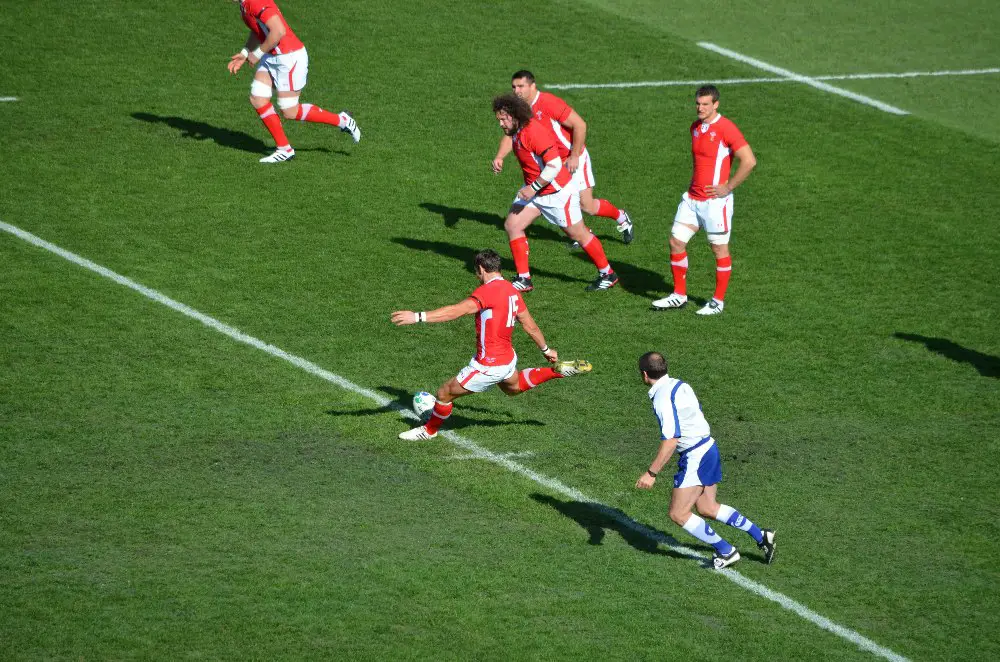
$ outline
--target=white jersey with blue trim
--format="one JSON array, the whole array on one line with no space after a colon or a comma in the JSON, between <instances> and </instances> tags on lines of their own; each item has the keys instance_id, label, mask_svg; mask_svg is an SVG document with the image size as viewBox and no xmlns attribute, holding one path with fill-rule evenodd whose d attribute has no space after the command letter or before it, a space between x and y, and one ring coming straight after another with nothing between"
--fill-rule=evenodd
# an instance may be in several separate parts
<instances>
[{"instance_id":1,"label":"white jersey with blue trim","mask_svg":"<svg viewBox=\"0 0 1000 662\"><path fill-rule=\"evenodd\" d=\"M702 412L700 404L692 388L686 383L666 375L656 381L649 390L649 396L660 425L662 439L678 438L677 451L683 452L695 446L710 436L710 427Z\"/></svg>"}]
</instances>

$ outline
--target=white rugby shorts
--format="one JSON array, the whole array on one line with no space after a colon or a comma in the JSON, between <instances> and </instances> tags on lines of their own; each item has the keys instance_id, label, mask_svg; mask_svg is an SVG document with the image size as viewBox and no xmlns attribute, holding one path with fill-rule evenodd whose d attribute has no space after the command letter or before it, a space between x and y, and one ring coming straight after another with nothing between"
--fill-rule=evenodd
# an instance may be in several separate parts
<instances>
[{"instance_id":1,"label":"white rugby shorts","mask_svg":"<svg viewBox=\"0 0 1000 662\"><path fill-rule=\"evenodd\" d=\"M512 204L515 207L535 206L548 222L562 228L566 228L583 220L579 194L573 179L565 188L550 194L542 196L536 196L529 201L525 201L516 196Z\"/></svg>"},{"instance_id":2,"label":"white rugby shorts","mask_svg":"<svg viewBox=\"0 0 1000 662\"><path fill-rule=\"evenodd\" d=\"M689 194L685 192L679 205L675 216L674 223L697 227L705 230L708 242L712 244L728 244L732 227L733 203L733 194L729 193L726 197L700 201L691 199ZM691 232L678 229L682 237Z\"/></svg>"},{"instance_id":3,"label":"white rugby shorts","mask_svg":"<svg viewBox=\"0 0 1000 662\"><path fill-rule=\"evenodd\" d=\"M472 392L482 392L512 376L516 371L517 360L516 357L511 363L502 365L486 366L473 359L470 361L469 365L460 370L456 378L463 387Z\"/></svg>"},{"instance_id":4,"label":"white rugby shorts","mask_svg":"<svg viewBox=\"0 0 1000 662\"><path fill-rule=\"evenodd\" d=\"M265 54L258 64L257 71L264 70L269 74L277 90L281 92L300 91L306 85L308 72L308 55L306 49L302 49L279 55Z\"/></svg>"},{"instance_id":5,"label":"white rugby shorts","mask_svg":"<svg viewBox=\"0 0 1000 662\"><path fill-rule=\"evenodd\" d=\"M579 162L577 171L573 175L573 182L579 191L583 191L590 188L594 187L596 183L595 181L591 158L588 150L585 148L581 155Z\"/></svg>"}]
</instances>

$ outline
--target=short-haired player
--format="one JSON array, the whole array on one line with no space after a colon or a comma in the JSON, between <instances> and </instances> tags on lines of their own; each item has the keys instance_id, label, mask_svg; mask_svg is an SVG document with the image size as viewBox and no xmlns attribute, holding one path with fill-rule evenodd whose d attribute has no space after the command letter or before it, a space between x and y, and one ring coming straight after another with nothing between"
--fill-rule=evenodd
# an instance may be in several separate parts
<instances>
[{"instance_id":1,"label":"short-haired player","mask_svg":"<svg viewBox=\"0 0 1000 662\"><path fill-rule=\"evenodd\" d=\"M663 310L683 308L687 302L687 284L688 258L686 250L687 243L701 229L705 229L706 236L716 260L716 287L711 301L698 311L698 315L715 315L723 312L725 296L732 270L732 260L729 247L733 218L733 190L745 181L756 164L756 159L750 146L736 125L718 112L719 92L715 86L707 85L698 89L695 94L697 120L690 127L692 138L693 173L688 191L683 194L676 213L669 240L671 269L674 282L674 291L666 297L652 302L652 307ZM735 157L740 163L730 178L731 161Z\"/></svg>"},{"instance_id":2,"label":"short-haired player","mask_svg":"<svg viewBox=\"0 0 1000 662\"><path fill-rule=\"evenodd\" d=\"M584 360L560 361L556 350L547 346L544 336L529 312L520 293L502 276L500 255L488 248L475 256L474 269L476 277L481 284L468 297L457 303L426 312L396 311L391 314L391 321L398 326L425 323L447 322L468 315L475 315L476 341L477 351L469 364L437 389L435 406L427 423L400 434L398 438L406 440L425 440L434 438L444 421L451 415L454 400L463 396L484 391L495 385L508 395L513 396L533 388L547 381L591 372L591 364ZM552 366L517 370L517 357L512 344L512 333L518 322Z\"/></svg>"}]
</instances>

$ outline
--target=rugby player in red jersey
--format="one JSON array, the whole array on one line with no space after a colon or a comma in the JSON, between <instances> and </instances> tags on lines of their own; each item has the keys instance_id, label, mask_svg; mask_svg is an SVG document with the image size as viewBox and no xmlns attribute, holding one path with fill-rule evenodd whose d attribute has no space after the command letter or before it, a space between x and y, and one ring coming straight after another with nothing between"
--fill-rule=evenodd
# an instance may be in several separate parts
<instances>
[{"instance_id":1,"label":"rugby player in red jersey","mask_svg":"<svg viewBox=\"0 0 1000 662\"><path fill-rule=\"evenodd\" d=\"M250 31L242 51L231 57L227 68L234 76L246 62L257 67L250 91L250 101L276 144L276 152L259 160L263 163L279 163L293 158L295 153L284 132L280 119L271 102L273 84L277 89L278 106L285 119L326 124L339 127L342 131L350 134L355 143L360 142L361 132L353 118L346 112L332 113L312 104L299 102L300 93L306 84L308 71L308 55L305 47L288 25L274 0L231 0L239 5L242 19Z\"/></svg>"},{"instance_id":2,"label":"rugby player in red jersey","mask_svg":"<svg viewBox=\"0 0 1000 662\"><path fill-rule=\"evenodd\" d=\"M468 315L475 315L476 337L476 353L468 365L438 389L434 408L427 423L400 434L398 438L406 440L425 440L434 438L444 421L451 415L454 399L473 393L482 392L495 385L511 397L550 380L590 372L592 365L584 360L560 361L555 349L549 348L542 333L529 312L520 293L500 273L501 258L496 251L488 249L477 253L474 262L475 274L481 284L469 296L458 303L426 312L394 311L390 320L399 327L419 323L447 322ZM518 321L552 366L517 370L517 357L512 344L513 330Z\"/></svg>"}]
</instances>

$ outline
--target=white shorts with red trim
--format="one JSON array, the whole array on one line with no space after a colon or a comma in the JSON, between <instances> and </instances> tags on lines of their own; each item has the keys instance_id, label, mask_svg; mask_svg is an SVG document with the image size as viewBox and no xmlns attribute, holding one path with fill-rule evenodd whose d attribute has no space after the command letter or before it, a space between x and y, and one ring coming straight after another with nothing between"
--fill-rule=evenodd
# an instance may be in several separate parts
<instances>
[{"instance_id":1,"label":"white shorts with red trim","mask_svg":"<svg viewBox=\"0 0 1000 662\"><path fill-rule=\"evenodd\" d=\"M579 193L572 179L568 185L564 188L548 195L536 196L529 201L524 201L518 197L514 198L513 207L519 207L532 206L538 209L548 222L563 228L583 221Z\"/></svg>"},{"instance_id":2,"label":"white shorts with red trim","mask_svg":"<svg viewBox=\"0 0 1000 662\"><path fill-rule=\"evenodd\" d=\"M264 70L269 74L279 92L299 91L306 85L308 70L308 55L306 49L302 49L279 55L265 54L258 64L257 71Z\"/></svg>"},{"instance_id":3,"label":"white shorts with red trim","mask_svg":"<svg viewBox=\"0 0 1000 662\"><path fill-rule=\"evenodd\" d=\"M579 191L583 191L592 187L596 184L592 165L592 161L588 150L585 148L581 155L577 169L573 176L573 181Z\"/></svg>"},{"instance_id":4,"label":"white shorts with red trim","mask_svg":"<svg viewBox=\"0 0 1000 662\"><path fill-rule=\"evenodd\" d=\"M673 223L700 228L705 230L708 242L712 244L728 244L732 227L733 203L733 194L729 193L726 197L706 200L693 200L686 191L679 205ZM689 231L680 230L677 234L683 234L694 235Z\"/></svg>"},{"instance_id":5,"label":"white shorts with red trim","mask_svg":"<svg viewBox=\"0 0 1000 662\"><path fill-rule=\"evenodd\" d=\"M469 364L460 371L456 378L463 387L472 392L482 392L516 374L517 357L510 363L502 365L486 366L472 359Z\"/></svg>"}]
</instances>

